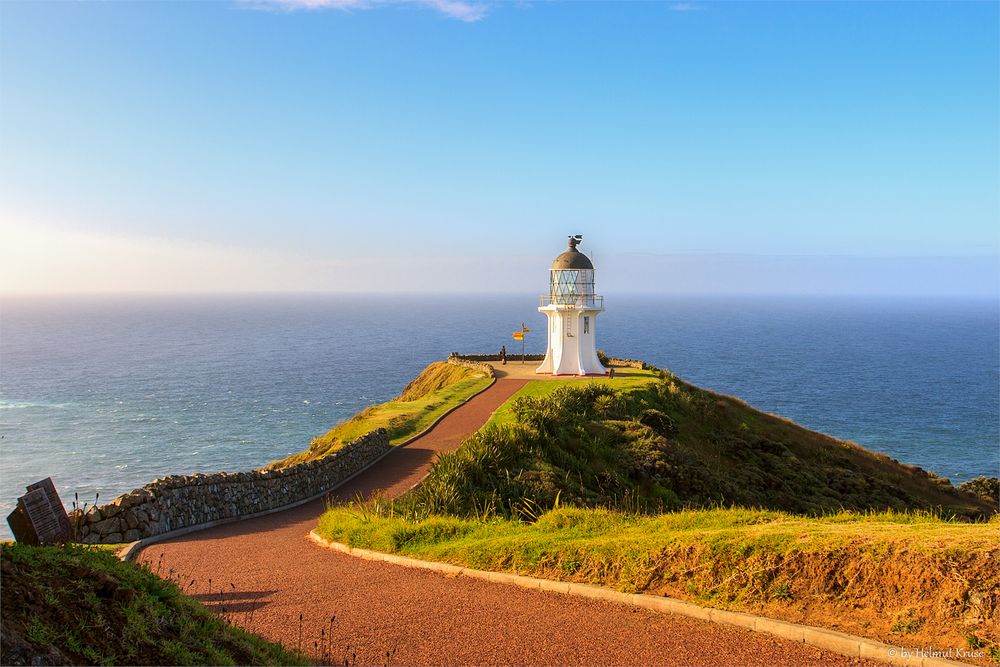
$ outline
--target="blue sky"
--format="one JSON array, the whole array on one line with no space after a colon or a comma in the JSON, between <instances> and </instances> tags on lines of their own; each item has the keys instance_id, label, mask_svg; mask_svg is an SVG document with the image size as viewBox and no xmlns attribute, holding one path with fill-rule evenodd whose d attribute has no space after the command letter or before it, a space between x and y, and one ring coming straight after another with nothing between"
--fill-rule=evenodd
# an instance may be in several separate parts
<instances>
[{"instance_id":1,"label":"blue sky","mask_svg":"<svg viewBox=\"0 0 1000 667\"><path fill-rule=\"evenodd\" d=\"M584 233L584 244L609 271L605 286L620 291L760 291L996 293L1000 189L997 3L603 3L319 0L195 3L60 2L0 4L0 214L4 287L17 290L532 289L544 287L545 260L559 252L568 233Z\"/></svg>"}]
</instances>

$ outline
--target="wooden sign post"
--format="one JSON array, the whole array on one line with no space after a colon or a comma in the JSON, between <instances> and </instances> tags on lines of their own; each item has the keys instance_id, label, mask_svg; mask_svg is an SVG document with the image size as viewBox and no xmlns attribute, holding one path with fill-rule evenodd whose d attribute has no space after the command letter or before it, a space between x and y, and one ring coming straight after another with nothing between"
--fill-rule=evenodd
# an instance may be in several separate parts
<instances>
[{"instance_id":1,"label":"wooden sign post","mask_svg":"<svg viewBox=\"0 0 1000 667\"><path fill-rule=\"evenodd\" d=\"M530 332L530 329L524 326L523 321L521 324L521 330L513 332L512 336L515 341L521 341L522 345L522 364L526 363L525 362L525 343L524 334Z\"/></svg>"}]
</instances>

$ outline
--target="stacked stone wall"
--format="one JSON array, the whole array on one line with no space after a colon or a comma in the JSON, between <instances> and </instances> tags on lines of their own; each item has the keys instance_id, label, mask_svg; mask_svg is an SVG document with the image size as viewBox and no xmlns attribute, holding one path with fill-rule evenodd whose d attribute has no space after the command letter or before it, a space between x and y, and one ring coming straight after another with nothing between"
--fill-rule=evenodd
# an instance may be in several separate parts
<instances>
[{"instance_id":1,"label":"stacked stone wall","mask_svg":"<svg viewBox=\"0 0 1000 667\"><path fill-rule=\"evenodd\" d=\"M449 359L449 363L453 359L470 363L480 363L488 366L487 362L499 362L501 359L499 354L474 354L470 355L453 353ZM541 361L545 359L545 354L527 354L522 357L527 361ZM521 360L522 356L519 352L509 351L507 355L508 362L516 360Z\"/></svg>"},{"instance_id":2,"label":"stacked stone wall","mask_svg":"<svg viewBox=\"0 0 1000 667\"><path fill-rule=\"evenodd\" d=\"M454 363L472 368L481 369L490 365L484 362L497 362L501 360L499 354L464 354L452 353L448 360L450 363ZM641 360L617 358L606 358L606 365L629 368L646 369L650 366ZM545 354L526 354L523 358L528 361L544 361ZM512 352L507 355L508 361L520 360L522 355Z\"/></svg>"},{"instance_id":3,"label":"stacked stone wall","mask_svg":"<svg viewBox=\"0 0 1000 667\"><path fill-rule=\"evenodd\" d=\"M650 367L643 361L632 359L608 358L607 362L610 366L619 367L623 367L641 369L646 369Z\"/></svg>"},{"instance_id":4,"label":"stacked stone wall","mask_svg":"<svg viewBox=\"0 0 1000 667\"><path fill-rule=\"evenodd\" d=\"M87 543L122 543L222 520L239 518L278 508L321 495L370 464L391 448L385 429L378 429L348 444L330 456L277 470L259 470L230 473L179 475L158 479L143 487L122 495L106 505L97 507L83 514L77 512L70 515L79 541Z\"/></svg>"},{"instance_id":5,"label":"stacked stone wall","mask_svg":"<svg viewBox=\"0 0 1000 667\"><path fill-rule=\"evenodd\" d=\"M501 360L499 354L461 354L453 352L447 361L451 363L485 371L488 367L491 374L492 369L487 362L497 362ZM641 360L617 358L606 358L606 365L623 368L647 369L651 367ZM528 354L523 356L526 361L544 361L545 354ZM508 362L522 359L522 355L511 351L507 356Z\"/></svg>"}]
</instances>

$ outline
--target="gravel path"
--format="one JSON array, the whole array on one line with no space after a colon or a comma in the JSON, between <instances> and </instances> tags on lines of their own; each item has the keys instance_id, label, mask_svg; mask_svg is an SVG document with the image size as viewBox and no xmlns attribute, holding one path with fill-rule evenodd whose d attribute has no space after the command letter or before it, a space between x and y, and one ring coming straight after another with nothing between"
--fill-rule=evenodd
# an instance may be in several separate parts
<instances>
[{"instance_id":1,"label":"gravel path","mask_svg":"<svg viewBox=\"0 0 1000 667\"><path fill-rule=\"evenodd\" d=\"M236 624L335 664L392 665L769 665L846 665L869 664L762 634L616 604L518 588L353 558L319 547L306 538L324 507L319 500L284 512L204 530L145 548L139 558L164 575L170 574L197 597ZM347 500L383 489L390 495L402 493L423 477L437 452L454 450L527 380L501 380L450 414L428 434L393 453L337 491L336 497Z\"/></svg>"}]
</instances>

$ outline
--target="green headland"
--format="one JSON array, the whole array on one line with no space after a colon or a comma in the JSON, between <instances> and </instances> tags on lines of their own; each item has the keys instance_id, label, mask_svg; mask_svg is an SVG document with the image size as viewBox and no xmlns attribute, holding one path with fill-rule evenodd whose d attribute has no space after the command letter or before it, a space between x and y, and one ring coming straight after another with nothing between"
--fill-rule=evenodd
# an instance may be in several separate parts
<instances>
[{"instance_id":1,"label":"green headland","mask_svg":"<svg viewBox=\"0 0 1000 667\"><path fill-rule=\"evenodd\" d=\"M949 645L983 653L974 663L1000 662L1000 580L996 480L981 479L960 489L932 473L756 410L739 399L700 389L663 370L627 368L612 378L528 381L457 451L440 456L420 484L401 497L331 506L320 519L317 531L328 539L354 546L476 568L601 585L626 592L641 592L829 628L898 645ZM4 662L42 655L52 664L303 664L307 657L234 628L184 591L198 586L118 559L105 549L3 546ZM314 439L306 451L270 464L275 468L322 458L375 428L387 428L392 445L403 444L495 381L487 371L442 362L431 364L392 401L371 407Z\"/></svg>"},{"instance_id":2,"label":"green headland","mask_svg":"<svg viewBox=\"0 0 1000 667\"><path fill-rule=\"evenodd\" d=\"M996 501L958 489L932 473L756 410L738 399L699 389L667 371L651 369L612 379L529 382L456 452L440 456L423 482L401 498L330 507L317 530L328 539L354 546L477 568L604 585L627 592L667 595L711 606L752 612L897 643L950 642L1000 658L1000 635L989 619L997 618L1000 552ZM438 387L422 398L427 401L447 387Z\"/></svg>"}]
</instances>

